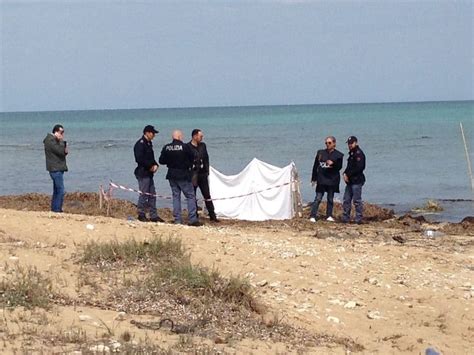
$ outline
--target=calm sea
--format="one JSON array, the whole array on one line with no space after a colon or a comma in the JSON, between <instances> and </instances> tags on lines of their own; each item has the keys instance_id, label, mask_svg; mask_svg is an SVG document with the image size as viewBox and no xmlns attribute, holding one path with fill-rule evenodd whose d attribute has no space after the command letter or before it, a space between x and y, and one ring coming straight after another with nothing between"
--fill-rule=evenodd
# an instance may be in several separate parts
<instances>
[{"instance_id":1,"label":"calm sea","mask_svg":"<svg viewBox=\"0 0 474 355\"><path fill-rule=\"evenodd\" d=\"M66 191L97 191L99 184L107 184L110 179L132 187L137 187L133 172L135 166L132 148L146 123L155 125L160 131L153 143L158 156L162 145L169 142L172 129L179 128L183 130L187 141L193 128L201 128L204 132L213 167L226 174L237 174L254 156L273 165L283 166L292 161L296 163L301 179L303 198L307 203L315 197L309 183L315 151L324 147L324 139L328 134L337 137L337 148L347 155L345 140L349 135L356 135L367 157L367 183L364 190L364 200L389 206L400 213L424 204L429 198L439 200L446 210L434 219L457 221L468 215L474 215L474 205L459 122L463 123L472 161L474 136L474 101L457 102L322 105L204 108L76 111L52 112L0 113L0 178L2 195L36 192L49 193L53 187L45 168L42 140L56 122L64 125L70 149L68 160L69 171L65 177ZM155 179L160 193L169 195L169 186L164 178L165 169L161 169ZM136 196L127 192L119 192L118 196L135 200ZM159 201L160 206L167 206L170 201Z\"/></svg>"}]
</instances>

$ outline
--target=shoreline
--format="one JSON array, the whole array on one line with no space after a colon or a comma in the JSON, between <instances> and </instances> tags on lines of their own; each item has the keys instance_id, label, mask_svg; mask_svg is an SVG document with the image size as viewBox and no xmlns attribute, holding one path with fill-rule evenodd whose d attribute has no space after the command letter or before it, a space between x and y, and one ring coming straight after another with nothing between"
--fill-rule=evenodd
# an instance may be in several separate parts
<instances>
[{"instance_id":1,"label":"shoreline","mask_svg":"<svg viewBox=\"0 0 474 355\"><path fill-rule=\"evenodd\" d=\"M364 204L371 210L379 208L380 210L393 211L393 217L399 218L408 215L414 217L418 217L422 216L427 222L436 223L462 223L463 220L470 217L474 217L474 212L471 214L467 213L450 213L453 207L448 205L453 203L471 205L474 210L474 199L431 199L437 203L442 207L442 211L423 211L422 206L415 204L411 205L405 204L398 205L394 204L374 203L364 201ZM29 192L21 194L8 194L0 195L0 208L6 208L39 211L48 211L46 200L50 199L51 194L47 193ZM75 191L77 192L67 192L66 196L72 196L72 200L77 202L72 207L76 209L78 200L85 199L90 201L97 192ZM131 205L136 206L136 199L120 196L121 197L113 200L121 204L127 204L130 211L130 216L134 218L135 214ZM165 207L158 199L157 206L159 210L167 211L165 215L171 215L171 207L169 201ZM303 210L309 209L313 202L311 201L303 201ZM334 201L336 210L340 210L341 202L336 197ZM325 205L324 198L320 208L320 213L324 213ZM28 201L38 205L30 207L26 205ZM459 208L458 211L465 211L465 208ZM16 203L21 207L15 208ZM294 219L299 219L299 217L294 217ZM67 198L65 198L65 203L67 202ZM240 221L244 223L249 221Z\"/></svg>"}]
</instances>

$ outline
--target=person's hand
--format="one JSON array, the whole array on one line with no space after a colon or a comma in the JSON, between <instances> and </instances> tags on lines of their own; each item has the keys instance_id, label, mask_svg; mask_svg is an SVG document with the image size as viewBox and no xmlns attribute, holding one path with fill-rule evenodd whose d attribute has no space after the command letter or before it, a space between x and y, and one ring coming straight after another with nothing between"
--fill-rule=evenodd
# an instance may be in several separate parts
<instances>
[{"instance_id":1,"label":"person's hand","mask_svg":"<svg viewBox=\"0 0 474 355\"><path fill-rule=\"evenodd\" d=\"M66 156L67 154L68 156L68 148L66 145L64 151Z\"/></svg>"},{"instance_id":2,"label":"person's hand","mask_svg":"<svg viewBox=\"0 0 474 355\"><path fill-rule=\"evenodd\" d=\"M313 188L316 184L316 181L311 181L311 185Z\"/></svg>"},{"instance_id":3,"label":"person's hand","mask_svg":"<svg viewBox=\"0 0 474 355\"><path fill-rule=\"evenodd\" d=\"M347 183L349 183L349 177L345 174L343 174L344 181Z\"/></svg>"},{"instance_id":4,"label":"person's hand","mask_svg":"<svg viewBox=\"0 0 474 355\"><path fill-rule=\"evenodd\" d=\"M327 160L326 163L328 166L331 166L335 163L331 160Z\"/></svg>"},{"instance_id":5,"label":"person's hand","mask_svg":"<svg viewBox=\"0 0 474 355\"><path fill-rule=\"evenodd\" d=\"M158 165L153 165L150 169L151 172L154 173L158 170Z\"/></svg>"}]
</instances>

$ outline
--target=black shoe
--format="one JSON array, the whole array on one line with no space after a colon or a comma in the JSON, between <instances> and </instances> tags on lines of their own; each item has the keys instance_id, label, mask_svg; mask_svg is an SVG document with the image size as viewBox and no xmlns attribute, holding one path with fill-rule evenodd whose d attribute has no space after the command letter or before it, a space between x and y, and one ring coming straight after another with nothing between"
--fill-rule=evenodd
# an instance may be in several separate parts
<instances>
[{"instance_id":1,"label":"black shoe","mask_svg":"<svg viewBox=\"0 0 474 355\"><path fill-rule=\"evenodd\" d=\"M150 222L154 222L155 223L159 222L161 223L165 223L165 221L161 218L158 216L154 218L152 218L151 217Z\"/></svg>"},{"instance_id":2,"label":"black shoe","mask_svg":"<svg viewBox=\"0 0 474 355\"><path fill-rule=\"evenodd\" d=\"M210 219L211 222L218 223L220 222L220 219L219 221L215 215L213 216L211 216Z\"/></svg>"},{"instance_id":3,"label":"black shoe","mask_svg":"<svg viewBox=\"0 0 474 355\"><path fill-rule=\"evenodd\" d=\"M139 215L137 219L142 222L147 222L149 221L147 217L142 215Z\"/></svg>"},{"instance_id":4,"label":"black shoe","mask_svg":"<svg viewBox=\"0 0 474 355\"><path fill-rule=\"evenodd\" d=\"M198 221L195 222L187 224L189 225L187 226L199 227L204 225Z\"/></svg>"}]
</instances>

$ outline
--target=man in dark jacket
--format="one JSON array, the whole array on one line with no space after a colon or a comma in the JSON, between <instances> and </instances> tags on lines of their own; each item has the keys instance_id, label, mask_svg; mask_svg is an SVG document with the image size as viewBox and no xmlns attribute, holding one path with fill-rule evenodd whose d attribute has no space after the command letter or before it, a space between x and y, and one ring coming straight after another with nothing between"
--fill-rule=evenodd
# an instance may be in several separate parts
<instances>
[{"instance_id":1,"label":"man in dark jacket","mask_svg":"<svg viewBox=\"0 0 474 355\"><path fill-rule=\"evenodd\" d=\"M64 172L68 170L66 162L66 156L68 153L68 148L65 140L64 139L64 129L62 125L58 124L53 127L52 132L47 135L43 140L46 162L46 168L49 172L50 176L53 181L53 193L51 201L51 211L56 212L63 212L62 208L63 204L65 190L64 189Z\"/></svg>"},{"instance_id":2,"label":"man in dark jacket","mask_svg":"<svg viewBox=\"0 0 474 355\"><path fill-rule=\"evenodd\" d=\"M196 206L196 201L194 189L191 181L192 177L192 169L194 156L188 144L182 143L183 135L181 131L175 130L172 135L172 142L163 147L159 160L159 164L167 165L168 169L166 177L169 181L172 192L173 200L173 215L175 224L183 224L181 213L181 191L187 199L188 215L188 224L192 226L201 226L198 220Z\"/></svg>"},{"instance_id":3,"label":"man in dark jacket","mask_svg":"<svg viewBox=\"0 0 474 355\"><path fill-rule=\"evenodd\" d=\"M138 181L139 189L142 192L139 196L137 207L138 213L138 220L144 222L148 221L155 222L165 222L157 215L156 200L156 191L153 178L159 166L155 159L152 142L155 136L158 132L153 126L147 125L143 131L143 136L134 144L134 154L137 165L134 173ZM150 219L147 219L146 214L146 209L149 209Z\"/></svg>"},{"instance_id":4,"label":"man in dark jacket","mask_svg":"<svg viewBox=\"0 0 474 355\"><path fill-rule=\"evenodd\" d=\"M192 182L196 196L198 186L205 201L205 204L209 214L210 220L214 222L219 222L216 216L213 203L211 199L208 179L209 173L209 156L207 150L206 144L202 141L204 137L203 132L199 129L194 129L192 132L192 139L188 144L194 155L192 174Z\"/></svg>"},{"instance_id":5,"label":"man in dark jacket","mask_svg":"<svg viewBox=\"0 0 474 355\"><path fill-rule=\"evenodd\" d=\"M354 136L350 136L347 141L349 150L349 154L347 166L343 174L344 180L347 184L345 190L343 201L343 216L342 220L345 224L350 221L351 205L353 203L355 207L355 222L359 224L362 223L363 213L362 188L365 182L365 176L363 172L366 165L366 160L365 155L358 145L358 139Z\"/></svg>"},{"instance_id":6,"label":"man in dark jacket","mask_svg":"<svg viewBox=\"0 0 474 355\"><path fill-rule=\"evenodd\" d=\"M333 211L333 203L334 193L339 193L340 173L343 163L343 154L336 149L336 140L334 136L330 136L325 139L326 149L318 151L315 158L311 180L313 187L316 183L316 196L311 210L310 217L310 222L316 222L319 207L325 192L327 195L326 219L331 222L335 221L332 215Z\"/></svg>"}]
</instances>

